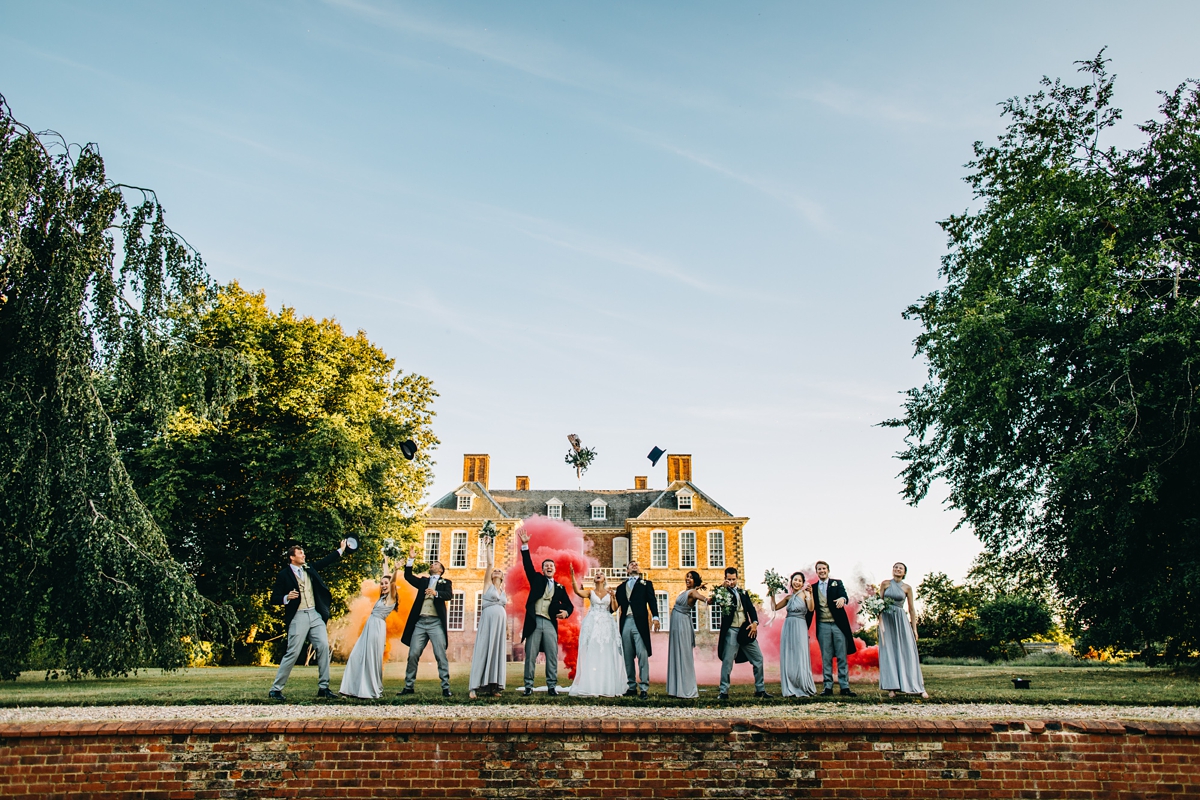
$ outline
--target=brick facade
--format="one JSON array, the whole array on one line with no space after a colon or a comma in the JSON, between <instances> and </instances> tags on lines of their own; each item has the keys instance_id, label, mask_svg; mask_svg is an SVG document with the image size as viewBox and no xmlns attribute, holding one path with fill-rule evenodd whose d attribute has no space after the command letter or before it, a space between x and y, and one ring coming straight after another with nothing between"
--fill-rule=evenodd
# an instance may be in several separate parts
<instances>
[{"instance_id":1,"label":"brick facade","mask_svg":"<svg viewBox=\"0 0 1200 800\"><path fill-rule=\"evenodd\" d=\"M886 798L1101 798L1173 800L1200 796L1200 724L1022 721L697 720L621 721L554 719L459 722L414 720L258 721L237 722L53 723L0 725L0 797L86 796L95 800L126 798L322 797L519 798L739 797Z\"/></svg>"}]
</instances>

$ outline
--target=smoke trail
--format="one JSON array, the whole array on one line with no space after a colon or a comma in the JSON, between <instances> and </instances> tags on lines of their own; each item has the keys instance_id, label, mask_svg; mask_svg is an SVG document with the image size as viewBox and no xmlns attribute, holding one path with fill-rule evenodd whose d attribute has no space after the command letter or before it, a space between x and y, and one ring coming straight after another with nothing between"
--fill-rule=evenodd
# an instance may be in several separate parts
<instances>
[{"instance_id":1,"label":"smoke trail","mask_svg":"<svg viewBox=\"0 0 1200 800\"><path fill-rule=\"evenodd\" d=\"M360 585L360 594L350 601L347 614L331 621L328 626L331 648L338 659L345 661L361 633L374 605L380 597L380 583L372 579L364 579ZM387 634L384 653L384 661L392 660L392 653L396 654L395 660L407 659L407 650L400 641L408 615L418 591L404 580L402 570L397 570L398 609L386 618Z\"/></svg>"},{"instance_id":2,"label":"smoke trail","mask_svg":"<svg viewBox=\"0 0 1200 800\"><path fill-rule=\"evenodd\" d=\"M576 611L565 620L558 620L558 639L563 662L571 679L575 676L578 651L578 636L583 613L580 602L569 587L570 581L568 566L573 565L577 576L581 578L600 562L590 556L591 542L586 540L582 531L569 522L534 515L525 521L524 528L531 536L529 547L535 570L539 570L543 560L551 559L556 562L555 581L566 587L576 606ZM514 564L507 573L508 612L515 622L515 630L520 631L524 621L526 603L530 586L523 570L519 549L514 557ZM520 540L514 536L514 546L519 548Z\"/></svg>"}]
</instances>

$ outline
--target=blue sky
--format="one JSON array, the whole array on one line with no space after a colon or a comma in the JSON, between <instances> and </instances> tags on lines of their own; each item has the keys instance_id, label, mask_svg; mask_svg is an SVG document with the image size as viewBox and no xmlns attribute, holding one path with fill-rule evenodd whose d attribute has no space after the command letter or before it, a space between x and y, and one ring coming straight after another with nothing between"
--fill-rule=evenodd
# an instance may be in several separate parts
<instances>
[{"instance_id":1,"label":"blue sky","mask_svg":"<svg viewBox=\"0 0 1200 800\"><path fill-rule=\"evenodd\" d=\"M902 308L935 286L945 240L935 222L970 205L963 168L975 139L991 140L1002 128L996 103L1035 90L1042 74L1075 79L1073 63L1108 47L1126 121L1113 140L1129 145L1157 105L1156 91L1200 75L1200 5L1188 3L742 3L391 3L348 0L324 3L118 3L0 2L0 89L22 122L100 145L112 178L156 189L174 227L202 252L215 278L267 291L268 301L365 331L406 369L432 377L439 391L436 497L457 485L463 452L490 452L494 487L528 473L535 488L572 487L575 475L563 462L569 432L600 451L584 488L631 488L634 474L665 485L665 461L652 470L644 456L653 445L694 455L694 481L734 513L751 517L745 545L751 584L770 566L784 572L824 557L839 574L883 578L895 559L907 561L915 578L936 569L961 577L979 546L936 495L914 510L899 498L899 434L874 424L899 412L900 392L923 381L923 365L911 357L916 325L900 319Z\"/></svg>"}]
</instances>

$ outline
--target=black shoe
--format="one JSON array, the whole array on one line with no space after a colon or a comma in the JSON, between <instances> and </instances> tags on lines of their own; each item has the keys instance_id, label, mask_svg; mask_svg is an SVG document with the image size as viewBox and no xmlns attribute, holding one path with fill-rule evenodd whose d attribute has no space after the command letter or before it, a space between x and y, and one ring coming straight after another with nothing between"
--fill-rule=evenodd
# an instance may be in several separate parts
<instances>
[{"instance_id":1,"label":"black shoe","mask_svg":"<svg viewBox=\"0 0 1200 800\"><path fill-rule=\"evenodd\" d=\"M639 700L640 699L644 700L648 699L648 694L647 692L643 690L638 693Z\"/></svg>"},{"instance_id":2,"label":"black shoe","mask_svg":"<svg viewBox=\"0 0 1200 800\"><path fill-rule=\"evenodd\" d=\"M550 687L547 691L548 696L555 697L559 695L555 687Z\"/></svg>"},{"instance_id":3,"label":"black shoe","mask_svg":"<svg viewBox=\"0 0 1200 800\"><path fill-rule=\"evenodd\" d=\"M719 693L716 700L724 702L729 700L729 697L727 693Z\"/></svg>"},{"instance_id":4,"label":"black shoe","mask_svg":"<svg viewBox=\"0 0 1200 800\"><path fill-rule=\"evenodd\" d=\"M853 697L858 695L849 688L844 688L839 691L840 695L845 696L849 696Z\"/></svg>"},{"instance_id":5,"label":"black shoe","mask_svg":"<svg viewBox=\"0 0 1200 800\"><path fill-rule=\"evenodd\" d=\"M527 697L531 696L533 692L531 688L525 688L523 691L523 696Z\"/></svg>"},{"instance_id":6,"label":"black shoe","mask_svg":"<svg viewBox=\"0 0 1200 800\"><path fill-rule=\"evenodd\" d=\"M832 696L833 692L832 688L826 688L821 692L821 696Z\"/></svg>"},{"instance_id":7,"label":"black shoe","mask_svg":"<svg viewBox=\"0 0 1200 800\"><path fill-rule=\"evenodd\" d=\"M759 691L755 693L755 697L759 699L766 699L771 697L772 695L765 691Z\"/></svg>"},{"instance_id":8,"label":"black shoe","mask_svg":"<svg viewBox=\"0 0 1200 800\"><path fill-rule=\"evenodd\" d=\"M448 689L444 689L442 693L444 698L449 698L453 696L453 693Z\"/></svg>"},{"instance_id":9,"label":"black shoe","mask_svg":"<svg viewBox=\"0 0 1200 800\"><path fill-rule=\"evenodd\" d=\"M637 690L634 688L630 688L624 693L623 697L637 697Z\"/></svg>"},{"instance_id":10,"label":"black shoe","mask_svg":"<svg viewBox=\"0 0 1200 800\"><path fill-rule=\"evenodd\" d=\"M335 700L340 699L337 695L327 688L319 688L317 694L317 699L331 699Z\"/></svg>"},{"instance_id":11,"label":"black shoe","mask_svg":"<svg viewBox=\"0 0 1200 800\"><path fill-rule=\"evenodd\" d=\"M413 688L406 687L396 694L399 698L399 696L410 695L415 694L415 689Z\"/></svg>"},{"instance_id":12,"label":"black shoe","mask_svg":"<svg viewBox=\"0 0 1200 800\"><path fill-rule=\"evenodd\" d=\"M281 702L286 702L286 698L284 696L281 691L275 690L271 690L268 695L269 699Z\"/></svg>"}]
</instances>

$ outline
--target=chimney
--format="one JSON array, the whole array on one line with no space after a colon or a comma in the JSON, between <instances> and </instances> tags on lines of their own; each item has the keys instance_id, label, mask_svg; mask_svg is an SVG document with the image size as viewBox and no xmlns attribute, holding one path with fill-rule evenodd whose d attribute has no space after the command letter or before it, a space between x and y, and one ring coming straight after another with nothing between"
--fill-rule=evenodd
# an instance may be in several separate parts
<instances>
[{"instance_id":1,"label":"chimney","mask_svg":"<svg viewBox=\"0 0 1200 800\"><path fill-rule=\"evenodd\" d=\"M528 476L516 476L516 490L521 491L529 490L530 485Z\"/></svg>"},{"instance_id":2,"label":"chimney","mask_svg":"<svg viewBox=\"0 0 1200 800\"><path fill-rule=\"evenodd\" d=\"M691 455L687 454L675 455L668 455L667 468L668 466L668 484L678 481L692 481L691 459Z\"/></svg>"},{"instance_id":3,"label":"chimney","mask_svg":"<svg viewBox=\"0 0 1200 800\"><path fill-rule=\"evenodd\" d=\"M634 490L643 490L647 489L647 476L635 476L634 481Z\"/></svg>"},{"instance_id":4,"label":"chimney","mask_svg":"<svg viewBox=\"0 0 1200 800\"><path fill-rule=\"evenodd\" d=\"M470 482L475 481L481 483L484 489L488 489L489 477L490 456L486 454L464 454L464 461L463 482Z\"/></svg>"}]
</instances>

